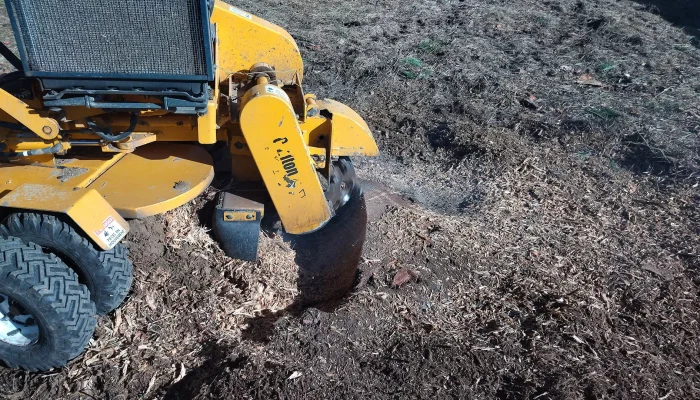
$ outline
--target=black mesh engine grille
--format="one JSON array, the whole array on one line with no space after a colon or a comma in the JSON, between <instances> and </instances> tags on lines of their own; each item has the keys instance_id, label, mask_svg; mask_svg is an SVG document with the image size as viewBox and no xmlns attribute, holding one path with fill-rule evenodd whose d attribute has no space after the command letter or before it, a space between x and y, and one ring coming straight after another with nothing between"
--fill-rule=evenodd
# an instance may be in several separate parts
<instances>
[{"instance_id":1,"label":"black mesh engine grille","mask_svg":"<svg viewBox=\"0 0 700 400\"><path fill-rule=\"evenodd\" d=\"M82 73L105 75L112 74L208 75L202 21L201 0L10 0L20 40L26 53L26 61L31 71L73 74Z\"/></svg>"}]
</instances>

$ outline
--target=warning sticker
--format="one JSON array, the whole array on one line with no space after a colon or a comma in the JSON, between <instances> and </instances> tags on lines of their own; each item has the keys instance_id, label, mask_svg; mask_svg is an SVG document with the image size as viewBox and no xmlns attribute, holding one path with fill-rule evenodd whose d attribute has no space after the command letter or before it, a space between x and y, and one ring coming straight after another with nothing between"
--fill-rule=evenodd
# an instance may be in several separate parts
<instances>
[{"instance_id":1,"label":"warning sticker","mask_svg":"<svg viewBox=\"0 0 700 400\"><path fill-rule=\"evenodd\" d=\"M247 19L252 20L252 16L251 14L232 6L230 6L230 11L238 15Z\"/></svg>"},{"instance_id":2,"label":"warning sticker","mask_svg":"<svg viewBox=\"0 0 700 400\"><path fill-rule=\"evenodd\" d=\"M95 232L99 239L110 249L111 249L118 244L120 240L124 238L127 232L114 218L110 216L103 223L103 229Z\"/></svg>"}]
</instances>

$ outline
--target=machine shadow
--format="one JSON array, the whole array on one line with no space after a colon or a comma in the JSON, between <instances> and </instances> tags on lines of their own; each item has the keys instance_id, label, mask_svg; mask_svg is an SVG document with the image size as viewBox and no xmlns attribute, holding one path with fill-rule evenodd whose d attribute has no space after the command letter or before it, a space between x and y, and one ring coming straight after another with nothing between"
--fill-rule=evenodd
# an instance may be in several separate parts
<instances>
[{"instance_id":1,"label":"machine shadow","mask_svg":"<svg viewBox=\"0 0 700 400\"><path fill-rule=\"evenodd\" d=\"M349 201L341 208L330 222L318 231L304 235L282 235L296 252L295 261L299 269L297 281L298 294L292 304L282 311L264 313L259 316L247 319L248 328L243 331L243 339L266 343L274 333L277 322L281 317L290 316L296 318L301 317L307 309L311 308L330 313L346 302L353 288L358 281L359 274L358 270L366 237L367 213L364 196L359 187Z\"/></svg>"},{"instance_id":2,"label":"machine shadow","mask_svg":"<svg viewBox=\"0 0 700 400\"><path fill-rule=\"evenodd\" d=\"M693 36L691 42L695 47L700 48L700 2L696 0L633 0L644 6L649 11L658 14L668 21L675 25L682 27L686 34Z\"/></svg>"},{"instance_id":3,"label":"machine shadow","mask_svg":"<svg viewBox=\"0 0 700 400\"><path fill-rule=\"evenodd\" d=\"M224 374L228 371L238 370L244 367L248 362L248 358L243 355L237 355L233 349L216 341L210 341L205 343L202 349L198 354L206 360L201 365L191 370L180 380L169 386L163 398L168 400L191 399L196 397L205 389L216 383L219 379L219 375Z\"/></svg>"},{"instance_id":4,"label":"machine shadow","mask_svg":"<svg viewBox=\"0 0 700 400\"><path fill-rule=\"evenodd\" d=\"M349 200L324 227L317 231L306 235L290 235L280 232L277 215L266 207L266 214L262 224L262 230L267 236L281 235L295 252L295 262L298 267L297 286L298 294L292 303L284 309L276 312L264 311L258 316L246 319L247 328L243 331L242 339L264 343L269 341L279 320L284 317L300 318L309 307L325 312L332 312L345 302L358 280L359 274L358 270L366 237L367 217L367 210L362 190L358 187ZM211 229L215 203L213 199L198 211L198 217L201 224ZM225 173L218 174L211 186L219 190L230 190L229 181Z\"/></svg>"}]
</instances>

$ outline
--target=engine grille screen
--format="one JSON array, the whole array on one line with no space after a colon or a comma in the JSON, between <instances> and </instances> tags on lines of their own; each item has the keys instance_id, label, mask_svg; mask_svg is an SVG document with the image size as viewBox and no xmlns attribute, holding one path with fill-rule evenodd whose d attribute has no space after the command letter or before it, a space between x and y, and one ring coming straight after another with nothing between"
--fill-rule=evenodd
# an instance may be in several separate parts
<instances>
[{"instance_id":1,"label":"engine grille screen","mask_svg":"<svg viewBox=\"0 0 700 400\"><path fill-rule=\"evenodd\" d=\"M155 74L175 76L188 75L207 75L208 69L202 18L201 0L10 0L18 38L24 49L29 70L35 72L49 72L69 75L78 74L110 75L121 74Z\"/></svg>"}]
</instances>

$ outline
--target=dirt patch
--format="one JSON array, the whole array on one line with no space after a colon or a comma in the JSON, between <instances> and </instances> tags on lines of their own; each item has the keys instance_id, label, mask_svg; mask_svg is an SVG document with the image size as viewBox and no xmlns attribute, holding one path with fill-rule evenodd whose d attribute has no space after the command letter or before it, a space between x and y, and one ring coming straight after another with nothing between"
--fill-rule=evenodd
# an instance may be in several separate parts
<instances>
[{"instance_id":1,"label":"dirt patch","mask_svg":"<svg viewBox=\"0 0 700 400\"><path fill-rule=\"evenodd\" d=\"M75 177L85 174L89 170L86 168L62 167L57 169L52 173L51 177L59 180L64 183L70 180Z\"/></svg>"},{"instance_id":2,"label":"dirt patch","mask_svg":"<svg viewBox=\"0 0 700 400\"><path fill-rule=\"evenodd\" d=\"M603 399L700 398L699 340L700 294L699 128L700 56L687 26L648 6L651 2L599 0L508 1L344 2L333 0L321 3L237 2L238 6L288 28L299 42L307 67L306 84L323 97L334 97L360 111L374 130L384 155L358 163L358 172L365 180L370 223L357 287L350 297L330 311L289 307L298 294L294 253L278 238L261 237L262 259L253 264L226 259L211 238L198 215L213 195L211 191L184 208L161 217L134 222L128 241L138 273L132 294L120 311L102 319L90 351L63 370L45 374L0 371L0 395L21 398L271 398L394 398ZM409 276L408 282L395 286L396 277Z\"/></svg>"}]
</instances>

